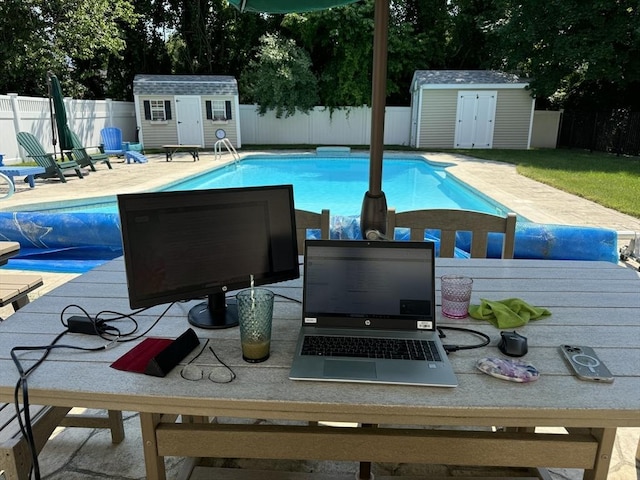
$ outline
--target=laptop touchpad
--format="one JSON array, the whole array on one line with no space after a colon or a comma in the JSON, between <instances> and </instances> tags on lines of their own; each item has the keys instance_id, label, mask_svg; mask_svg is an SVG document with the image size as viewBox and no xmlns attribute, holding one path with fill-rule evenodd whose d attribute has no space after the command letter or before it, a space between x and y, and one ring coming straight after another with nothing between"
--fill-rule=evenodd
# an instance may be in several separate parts
<instances>
[{"instance_id":1,"label":"laptop touchpad","mask_svg":"<svg viewBox=\"0 0 640 480\"><path fill-rule=\"evenodd\" d=\"M325 360L324 365L324 376L330 378L343 378L366 379L373 379L377 378L375 362L339 360Z\"/></svg>"}]
</instances>

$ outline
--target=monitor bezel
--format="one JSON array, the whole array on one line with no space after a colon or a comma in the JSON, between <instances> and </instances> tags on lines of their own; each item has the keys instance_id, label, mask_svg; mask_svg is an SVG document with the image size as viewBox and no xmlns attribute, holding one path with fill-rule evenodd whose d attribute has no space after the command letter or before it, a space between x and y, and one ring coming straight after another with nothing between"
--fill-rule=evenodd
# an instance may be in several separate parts
<instances>
[{"instance_id":1,"label":"monitor bezel","mask_svg":"<svg viewBox=\"0 0 640 480\"><path fill-rule=\"evenodd\" d=\"M250 287L250 278L225 283L220 279L214 279L212 284L204 285L200 281L191 285L186 284L177 291L162 290L152 294L144 294L136 289L140 272L135 271L135 263L133 259L135 248L130 240L131 233L129 225L130 215L141 210L173 208L180 201L180 207L192 205L219 205L225 203L225 198L246 194L246 198L268 200L268 196L275 191L286 195L289 208L290 241L291 249L290 267L286 270L255 272L252 283L257 286L297 279L300 275L294 202L292 185L268 185L262 186L206 189L183 191L168 191L121 194L117 196L130 307L134 309L143 308L179 301L192 300L208 296L211 301L211 295L225 295L232 291Z\"/></svg>"}]
</instances>

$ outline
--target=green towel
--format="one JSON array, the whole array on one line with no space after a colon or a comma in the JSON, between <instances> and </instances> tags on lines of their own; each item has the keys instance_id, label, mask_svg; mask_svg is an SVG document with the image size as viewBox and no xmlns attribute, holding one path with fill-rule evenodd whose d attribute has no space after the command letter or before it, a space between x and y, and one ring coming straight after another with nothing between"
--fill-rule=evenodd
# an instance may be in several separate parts
<instances>
[{"instance_id":1,"label":"green towel","mask_svg":"<svg viewBox=\"0 0 640 480\"><path fill-rule=\"evenodd\" d=\"M510 298L505 300L495 301L481 299L481 305L469 305L469 313L472 318L479 320L484 320L488 321L497 327L503 329L519 327L529 322L529 320L536 320L542 317L551 315L550 311L544 308L536 307L530 305L521 299L517 298Z\"/></svg>"}]
</instances>

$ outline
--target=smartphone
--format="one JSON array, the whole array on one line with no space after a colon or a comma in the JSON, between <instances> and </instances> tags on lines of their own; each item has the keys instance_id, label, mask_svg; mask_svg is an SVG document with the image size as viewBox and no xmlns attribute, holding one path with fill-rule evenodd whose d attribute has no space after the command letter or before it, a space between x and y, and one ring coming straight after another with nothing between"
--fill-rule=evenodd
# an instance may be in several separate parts
<instances>
[{"instance_id":1,"label":"smartphone","mask_svg":"<svg viewBox=\"0 0 640 480\"><path fill-rule=\"evenodd\" d=\"M603 362L599 358L592 348L585 346L561 345L560 349L564 357L578 378L586 380L610 383L614 381L614 377Z\"/></svg>"}]
</instances>

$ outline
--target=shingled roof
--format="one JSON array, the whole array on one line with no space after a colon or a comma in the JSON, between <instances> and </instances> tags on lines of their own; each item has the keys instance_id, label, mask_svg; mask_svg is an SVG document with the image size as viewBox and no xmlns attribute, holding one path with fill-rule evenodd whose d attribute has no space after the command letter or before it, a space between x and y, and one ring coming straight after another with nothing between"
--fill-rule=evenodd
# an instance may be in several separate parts
<instances>
[{"instance_id":1,"label":"shingled roof","mask_svg":"<svg viewBox=\"0 0 640 480\"><path fill-rule=\"evenodd\" d=\"M133 95L238 95L237 81L233 76L210 75L155 75L139 74L134 77L133 86Z\"/></svg>"},{"instance_id":2,"label":"shingled roof","mask_svg":"<svg viewBox=\"0 0 640 480\"><path fill-rule=\"evenodd\" d=\"M528 84L528 81L516 75L503 72L487 70L419 70L414 72L412 84L412 88L420 87L429 88L429 86L455 86L459 88L470 87L475 87L483 85L504 85L505 88L522 87Z\"/></svg>"}]
</instances>

